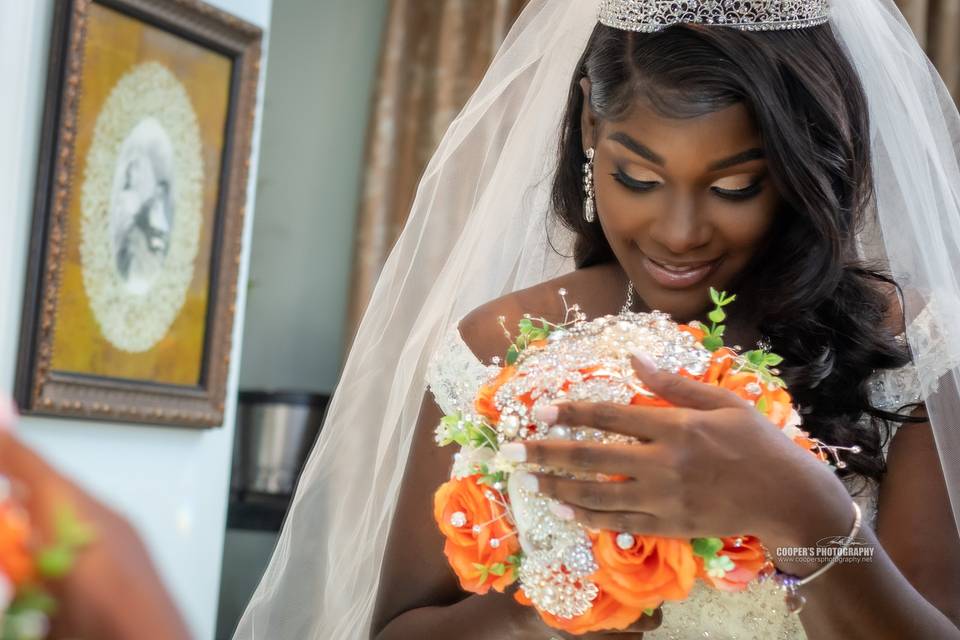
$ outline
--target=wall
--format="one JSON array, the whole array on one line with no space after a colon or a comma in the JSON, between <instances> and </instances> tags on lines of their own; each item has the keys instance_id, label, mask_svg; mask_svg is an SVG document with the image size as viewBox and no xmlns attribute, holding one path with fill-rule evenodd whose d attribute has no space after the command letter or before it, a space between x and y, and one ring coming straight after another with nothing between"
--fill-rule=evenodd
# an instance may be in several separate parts
<instances>
[{"instance_id":1,"label":"wall","mask_svg":"<svg viewBox=\"0 0 960 640\"><path fill-rule=\"evenodd\" d=\"M245 296L242 286L234 332L234 343L225 427L201 432L163 428L123 426L61 420L26 418L21 426L21 436L78 483L126 515L142 533L163 578L179 604L197 638L213 638L219 584L233 428ZM0 253L0 392L9 393L13 386L24 275L47 57L52 1L0 2L0 73L5 85L0 103ZM213 4L266 29L270 24L271 0L209 0ZM247 278L253 215L251 208L244 233L245 250L241 266L241 283ZM259 137L255 136L248 201L254 202Z\"/></svg>"},{"instance_id":2,"label":"wall","mask_svg":"<svg viewBox=\"0 0 960 640\"><path fill-rule=\"evenodd\" d=\"M322 392L333 390L340 366L356 213L362 177L363 149L387 0L281 0L275 3L272 24L274 34L265 107L262 152L244 348L241 388L301 389Z\"/></svg>"},{"instance_id":3,"label":"wall","mask_svg":"<svg viewBox=\"0 0 960 640\"><path fill-rule=\"evenodd\" d=\"M299 389L329 393L335 385L340 367L356 214L362 179L363 150L388 0L276 0L271 21L272 40L264 112L261 156L240 382L243 389ZM272 553L277 536L273 532L229 530L226 534L217 639L229 639Z\"/></svg>"}]
</instances>

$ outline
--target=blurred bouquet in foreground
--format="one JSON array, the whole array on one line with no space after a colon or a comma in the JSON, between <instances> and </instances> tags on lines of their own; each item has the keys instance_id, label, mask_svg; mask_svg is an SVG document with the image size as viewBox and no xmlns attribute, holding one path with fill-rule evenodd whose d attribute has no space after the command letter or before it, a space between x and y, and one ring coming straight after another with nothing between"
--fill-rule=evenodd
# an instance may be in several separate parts
<instances>
[{"instance_id":1,"label":"blurred bouquet in foreground","mask_svg":"<svg viewBox=\"0 0 960 640\"><path fill-rule=\"evenodd\" d=\"M57 601L48 589L49 583L63 578L70 572L79 551L93 540L93 532L78 520L71 509L63 506L53 517L54 542L47 546L39 546L35 528L23 506L15 499L11 482L0 474L0 617L0 640L42 640L48 637L51 617L57 613Z\"/></svg>"},{"instance_id":2,"label":"blurred bouquet in foreground","mask_svg":"<svg viewBox=\"0 0 960 640\"><path fill-rule=\"evenodd\" d=\"M735 297L711 290L714 308L708 315L711 324L679 325L664 313L624 313L587 320L576 305L569 306L562 325L525 316L506 354L498 374L479 389L472 415L445 415L435 432L438 446L459 445L450 478L434 496L434 518L446 539L444 551L464 590L481 594L520 582L514 597L524 605L534 606L548 625L575 634L627 627L666 601L685 600L697 579L718 590L740 591L755 579L767 577L775 570L768 552L756 537L674 539L615 531L595 531L559 518L549 509L554 500L525 490L520 481L525 471L499 454L502 443L549 438L606 443L637 443L636 438L589 428L545 424L533 418L535 408L560 400L604 402L661 407L671 406L644 387L632 368L630 351L638 349L649 355L661 369L727 389L750 402L788 437L829 465L837 452L799 428L802 421L776 368L783 359L764 349L742 352L723 346L725 309ZM602 480L616 482L625 478L606 476Z\"/></svg>"}]
</instances>

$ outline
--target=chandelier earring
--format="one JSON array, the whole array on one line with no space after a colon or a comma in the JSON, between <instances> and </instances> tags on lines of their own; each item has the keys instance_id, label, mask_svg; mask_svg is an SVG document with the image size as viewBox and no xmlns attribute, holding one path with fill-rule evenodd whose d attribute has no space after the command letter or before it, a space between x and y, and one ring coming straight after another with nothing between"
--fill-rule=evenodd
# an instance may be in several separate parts
<instances>
[{"instance_id":1,"label":"chandelier earring","mask_svg":"<svg viewBox=\"0 0 960 640\"><path fill-rule=\"evenodd\" d=\"M584 202L584 219L589 223L593 223L596 219L596 209L594 185L593 172L595 153L595 149L592 147L586 150L586 155L587 161L583 166L583 183L585 195Z\"/></svg>"}]
</instances>

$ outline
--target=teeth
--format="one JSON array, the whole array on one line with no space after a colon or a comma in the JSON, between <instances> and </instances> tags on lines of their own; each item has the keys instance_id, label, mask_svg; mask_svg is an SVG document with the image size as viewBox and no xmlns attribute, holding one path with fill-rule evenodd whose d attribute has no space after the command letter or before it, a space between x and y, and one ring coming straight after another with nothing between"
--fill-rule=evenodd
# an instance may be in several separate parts
<instances>
[{"instance_id":1,"label":"teeth","mask_svg":"<svg viewBox=\"0 0 960 640\"><path fill-rule=\"evenodd\" d=\"M674 272L683 273L697 270L701 268L705 265L683 267L673 266L661 263L655 263L663 268L670 271Z\"/></svg>"}]
</instances>

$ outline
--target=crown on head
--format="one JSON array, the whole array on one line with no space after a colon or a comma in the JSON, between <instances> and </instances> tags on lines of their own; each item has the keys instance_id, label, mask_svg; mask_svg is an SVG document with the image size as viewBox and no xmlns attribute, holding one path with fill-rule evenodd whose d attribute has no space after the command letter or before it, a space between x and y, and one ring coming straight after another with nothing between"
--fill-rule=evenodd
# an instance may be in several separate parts
<instances>
[{"instance_id":1,"label":"crown on head","mask_svg":"<svg viewBox=\"0 0 960 640\"><path fill-rule=\"evenodd\" d=\"M823 24L829 20L828 0L602 0L599 12L599 21L604 25L624 30L644 32L654 32L676 24L689 23L728 27L756 31L799 29Z\"/></svg>"}]
</instances>

